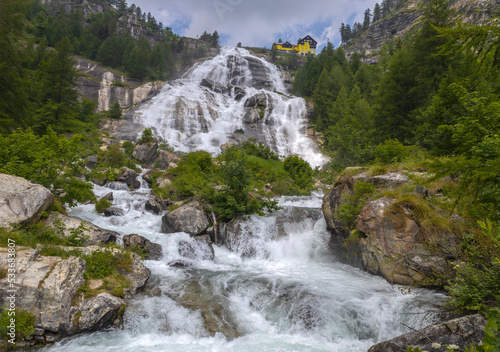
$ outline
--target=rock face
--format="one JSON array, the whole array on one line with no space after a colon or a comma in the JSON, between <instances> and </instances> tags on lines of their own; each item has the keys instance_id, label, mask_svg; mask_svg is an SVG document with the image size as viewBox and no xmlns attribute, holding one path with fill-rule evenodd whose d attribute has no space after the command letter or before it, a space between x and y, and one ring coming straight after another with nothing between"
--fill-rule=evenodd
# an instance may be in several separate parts
<instances>
[{"instance_id":1,"label":"rock face","mask_svg":"<svg viewBox=\"0 0 500 352\"><path fill-rule=\"evenodd\" d=\"M138 143L135 147L132 155L134 159L146 165L151 165L158 157L158 142L150 142L148 143Z\"/></svg>"},{"instance_id":2,"label":"rock face","mask_svg":"<svg viewBox=\"0 0 500 352\"><path fill-rule=\"evenodd\" d=\"M447 352L446 345L454 345L458 346L457 350L463 351L465 347L469 348L470 344L479 344L484 337L484 330L486 325L486 321L480 314L462 317L441 323L416 331L411 332L388 341L380 343L371 347L367 352L397 352L406 351L408 347L418 348L422 351Z\"/></svg>"},{"instance_id":3,"label":"rock face","mask_svg":"<svg viewBox=\"0 0 500 352\"><path fill-rule=\"evenodd\" d=\"M171 164L175 164L179 162L180 158L176 155L168 151L163 150L159 150L159 155L157 160L159 164L160 169L165 170L172 166L171 165Z\"/></svg>"},{"instance_id":4,"label":"rock face","mask_svg":"<svg viewBox=\"0 0 500 352\"><path fill-rule=\"evenodd\" d=\"M365 237L360 240L359 247L364 267L369 272L380 275L393 284L428 286L440 286L452 275L453 262L457 257L459 242L453 234L446 231L428 231L412 219L412 211L403 205L391 206L395 201L388 198L382 198L368 203L363 209L356 222L356 228L364 233Z\"/></svg>"},{"instance_id":5,"label":"rock face","mask_svg":"<svg viewBox=\"0 0 500 352\"><path fill-rule=\"evenodd\" d=\"M207 217L203 208L199 202L195 201L182 206L174 211L166 213L162 219L162 224L161 231L165 233L185 232L193 236L197 236L201 234L209 227L210 223L208 217Z\"/></svg>"},{"instance_id":6,"label":"rock face","mask_svg":"<svg viewBox=\"0 0 500 352\"><path fill-rule=\"evenodd\" d=\"M117 100L121 107L125 109L142 102L153 96L167 84L160 81L144 83L140 81L126 78L126 76L114 74L106 68L84 59L77 58L75 68L83 74L78 80L81 94L84 96L97 101L98 104L97 111L104 111L109 110L110 106Z\"/></svg>"},{"instance_id":7,"label":"rock face","mask_svg":"<svg viewBox=\"0 0 500 352\"><path fill-rule=\"evenodd\" d=\"M51 192L43 186L31 183L23 178L4 174L0 174L0 227L4 227L8 228L12 224L20 224L22 225L34 223L39 220L41 213L48 209L53 204L54 198Z\"/></svg>"},{"instance_id":8,"label":"rock face","mask_svg":"<svg viewBox=\"0 0 500 352\"><path fill-rule=\"evenodd\" d=\"M155 195L151 194L148 199L148 200L145 205L145 210L150 211L156 214L160 214L163 211L167 210L169 205L171 204L171 200L162 200L158 199Z\"/></svg>"},{"instance_id":9,"label":"rock face","mask_svg":"<svg viewBox=\"0 0 500 352\"><path fill-rule=\"evenodd\" d=\"M365 63L372 64L377 63L379 59L375 52L381 49L383 43L396 38L403 38L406 33L419 26L421 22L422 14L421 5L422 1L414 0L405 2L405 7L399 11L391 15L372 24L365 33L350 46L347 48L346 53L349 56L356 52L367 54L362 59ZM500 5L499 0L456 0L450 2L450 8L456 11L459 21L471 24L483 24L488 22L492 17L496 8Z\"/></svg>"},{"instance_id":10,"label":"rock face","mask_svg":"<svg viewBox=\"0 0 500 352\"><path fill-rule=\"evenodd\" d=\"M152 242L142 236L136 234L127 235L123 236L123 242L125 248L130 247L135 248L139 250L144 254L144 258L150 260L160 260L162 256L162 249L161 245Z\"/></svg>"},{"instance_id":11,"label":"rock face","mask_svg":"<svg viewBox=\"0 0 500 352\"><path fill-rule=\"evenodd\" d=\"M35 316L35 333L38 341L47 342L55 342L63 336L71 335L83 331L87 331L111 325L124 301L115 297L106 301L93 298L84 301L79 305L74 305L74 298L78 292L78 288L85 283L84 274L86 267L84 259L75 257L63 258L41 256L36 250L18 246L16 254L16 280L14 289L16 289L16 307L25 309ZM9 303L8 299L9 295L8 290L12 289L5 278L0 280L0 303L3 307ZM0 269L6 270L8 252L8 248L0 248ZM78 321L78 317L84 318L82 326Z\"/></svg>"},{"instance_id":12,"label":"rock face","mask_svg":"<svg viewBox=\"0 0 500 352\"><path fill-rule=\"evenodd\" d=\"M349 183L354 184L354 182L359 181L370 183L377 189L392 189L409 182L409 180L407 176L397 172L390 172L385 174L372 176L368 176L365 172L355 176L353 176Z\"/></svg>"},{"instance_id":13,"label":"rock face","mask_svg":"<svg viewBox=\"0 0 500 352\"><path fill-rule=\"evenodd\" d=\"M115 242L120 235L116 232L104 229L88 222L75 217L65 215L58 213L51 213L49 217L45 220L45 224L54 228L61 236L68 237L74 235L83 240L82 246L105 244Z\"/></svg>"}]
</instances>

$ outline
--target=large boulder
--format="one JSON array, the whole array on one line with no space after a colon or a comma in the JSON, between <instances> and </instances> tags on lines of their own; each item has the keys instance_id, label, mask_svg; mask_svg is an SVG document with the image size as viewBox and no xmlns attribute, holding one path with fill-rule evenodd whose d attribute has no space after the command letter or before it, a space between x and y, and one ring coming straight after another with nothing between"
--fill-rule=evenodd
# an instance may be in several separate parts
<instances>
[{"instance_id":1,"label":"large boulder","mask_svg":"<svg viewBox=\"0 0 500 352\"><path fill-rule=\"evenodd\" d=\"M59 236L67 237L75 236L81 240L83 246L105 244L115 242L120 235L116 232L101 228L91 223L76 217L69 216L54 212L45 220L45 224L55 229Z\"/></svg>"},{"instance_id":2,"label":"large boulder","mask_svg":"<svg viewBox=\"0 0 500 352\"><path fill-rule=\"evenodd\" d=\"M390 282L396 284L426 286L439 286L445 283L453 273L454 260L456 260L459 243L455 235L445 230L427 229L417 222L414 218L411 208L395 203L394 199L384 197L370 202L363 208L356 221L356 228L364 234L359 243L359 250L363 263L364 268L371 273L381 275Z\"/></svg>"},{"instance_id":3,"label":"large boulder","mask_svg":"<svg viewBox=\"0 0 500 352\"><path fill-rule=\"evenodd\" d=\"M159 164L159 168L163 170L164 170L168 169L171 164L175 164L179 162L180 158L176 155L168 151L164 150L159 150L159 155L157 160Z\"/></svg>"},{"instance_id":4,"label":"large boulder","mask_svg":"<svg viewBox=\"0 0 500 352\"><path fill-rule=\"evenodd\" d=\"M268 103L268 98L266 94L264 93L259 93L249 98L245 101L245 102L244 106L248 108L251 107L267 107Z\"/></svg>"},{"instance_id":5,"label":"large boulder","mask_svg":"<svg viewBox=\"0 0 500 352\"><path fill-rule=\"evenodd\" d=\"M372 176L368 176L366 172L359 174L352 177L350 182L353 183L359 181L370 183L377 189L392 189L409 182L409 180L407 176L401 173L397 172L389 172L384 174Z\"/></svg>"},{"instance_id":6,"label":"large boulder","mask_svg":"<svg viewBox=\"0 0 500 352\"><path fill-rule=\"evenodd\" d=\"M209 219L206 215L203 207L197 200L184 205L172 212L168 212L163 216L162 221L161 231L165 233L185 232L193 236L197 236L203 233L210 225Z\"/></svg>"},{"instance_id":7,"label":"large boulder","mask_svg":"<svg viewBox=\"0 0 500 352\"><path fill-rule=\"evenodd\" d=\"M148 200L145 205L145 210L152 212L156 214L160 214L163 211L167 210L169 205L173 203L169 200L163 200L159 199L156 195L152 194L148 196Z\"/></svg>"},{"instance_id":8,"label":"large boulder","mask_svg":"<svg viewBox=\"0 0 500 352\"><path fill-rule=\"evenodd\" d=\"M248 112L244 115L243 120L243 122L247 124L250 124L258 122L263 118L263 115L261 115L261 110L256 108L252 108L248 110Z\"/></svg>"},{"instance_id":9,"label":"large boulder","mask_svg":"<svg viewBox=\"0 0 500 352\"><path fill-rule=\"evenodd\" d=\"M114 296L108 293L104 292L83 301L78 307L78 313L73 315L73 330L79 332L89 332L96 331L109 326L115 325L120 325L121 322L116 322L117 318L120 319L126 302L122 299Z\"/></svg>"},{"instance_id":10,"label":"large boulder","mask_svg":"<svg viewBox=\"0 0 500 352\"><path fill-rule=\"evenodd\" d=\"M144 259L151 260L160 260L162 256L162 249L161 245L152 242L142 236L136 234L127 235L123 236L123 243L125 248L131 248L135 250L139 250L144 256Z\"/></svg>"},{"instance_id":11,"label":"large boulder","mask_svg":"<svg viewBox=\"0 0 500 352\"><path fill-rule=\"evenodd\" d=\"M141 163L147 165L151 165L158 157L158 143L154 141L155 142L143 143L137 143L135 147L132 155L134 159L135 159Z\"/></svg>"},{"instance_id":12,"label":"large boulder","mask_svg":"<svg viewBox=\"0 0 500 352\"><path fill-rule=\"evenodd\" d=\"M141 185L140 181L136 179L139 175L136 171L126 167L122 167L124 168L121 168L119 173L117 176L116 181L125 183L130 187L134 189L138 189L142 186Z\"/></svg>"},{"instance_id":13,"label":"large boulder","mask_svg":"<svg viewBox=\"0 0 500 352\"><path fill-rule=\"evenodd\" d=\"M41 213L48 209L53 204L54 198L51 192L43 186L31 183L23 178L4 174L0 174L0 227L8 228L13 224L19 224L24 225L34 223L39 220Z\"/></svg>"},{"instance_id":14,"label":"large boulder","mask_svg":"<svg viewBox=\"0 0 500 352\"><path fill-rule=\"evenodd\" d=\"M486 324L486 320L480 314L467 316L436 324L417 331L413 331L409 333L378 344L371 347L367 352L399 352L406 351L411 345L414 349L418 348L422 351L447 352L447 345L455 345L457 350L462 351L465 347L469 348L471 344L479 344L484 337L484 332Z\"/></svg>"}]
</instances>

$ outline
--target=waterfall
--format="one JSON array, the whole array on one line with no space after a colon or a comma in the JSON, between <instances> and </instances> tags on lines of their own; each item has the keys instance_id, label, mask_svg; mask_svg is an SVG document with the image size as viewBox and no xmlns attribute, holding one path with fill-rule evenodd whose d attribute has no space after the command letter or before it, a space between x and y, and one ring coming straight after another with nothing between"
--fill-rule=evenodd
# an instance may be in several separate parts
<instances>
[{"instance_id":1,"label":"waterfall","mask_svg":"<svg viewBox=\"0 0 500 352\"><path fill-rule=\"evenodd\" d=\"M307 111L304 99L287 94L279 71L277 67L241 48L222 48L220 54L212 59L196 65L181 78L165 86L160 93L136 113L135 121L147 127L152 128L157 136L166 141L177 151L188 152L196 150L204 150L213 154L219 154L221 145L233 141L242 141L252 138L270 147L281 156L297 155L309 162L313 167L320 166L326 162L326 158L320 153L313 140L307 137Z\"/></svg>"}]
</instances>

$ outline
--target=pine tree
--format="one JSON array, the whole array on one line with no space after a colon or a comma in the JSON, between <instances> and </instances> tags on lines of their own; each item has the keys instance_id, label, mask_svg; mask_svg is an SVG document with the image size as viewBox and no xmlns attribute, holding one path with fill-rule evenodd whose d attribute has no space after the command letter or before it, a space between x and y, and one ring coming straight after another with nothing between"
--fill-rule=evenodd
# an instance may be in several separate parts
<instances>
[{"instance_id":1,"label":"pine tree","mask_svg":"<svg viewBox=\"0 0 500 352\"><path fill-rule=\"evenodd\" d=\"M367 9L364 14L363 29L363 30L367 30L370 25L371 21L371 13L370 9Z\"/></svg>"},{"instance_id":2,"label":"pine tree","mask_svg":"<svg viewBox=\"0 0 500 352\"><path fill-rule=\"evenodd\" d=\"M375 22L376 22L381 19L381 11L380 6L377 2L374 7L372 23Z\"/></svg>"}]
</instances>

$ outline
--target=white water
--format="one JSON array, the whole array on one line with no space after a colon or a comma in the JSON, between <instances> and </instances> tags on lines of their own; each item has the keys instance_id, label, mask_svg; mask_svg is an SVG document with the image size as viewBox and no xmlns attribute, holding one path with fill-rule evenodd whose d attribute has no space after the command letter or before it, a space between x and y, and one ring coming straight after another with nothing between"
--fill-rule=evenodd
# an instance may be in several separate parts
<instances>
[{"instance_id":1,"label":"white water","mask_svg":"<svg viewBox=\"0 0 500 352\"><path fill-rule=\"evenodd\" d=\"M135 118L139 123L154 130L158 137L165 140L177 151L188 152L196 150L204 150L217 155L220 151L220 146L229 141L229 135L239 129L245 130L245 134L250 133L251 128L242 121L247 110L244 105L247 99L259 93L265 93L271 107L266 108L263 120L255 124L259 127L258 138L274 149L280 156L299 155L315 167L325 163L326 159L317 149L313 141L307 137L306 105L303 99L287 95L278 69L266 61L251 55L247 50L239 48L223 48L220 55L211 60L195 66L184 77L166 85L160 93L149 103L144 105ZM249 67L249 59L259 64L265 74L268 89L255 89L254 75ZM209 79L221 86L231 85L231 93L218 93L199 85L203 79ZM235 86L244 87L246 95L240 100L235 100Z\"/></svg>"},{"instance_id":2,"label":"white water","mask_svg":"<svg viewBox=\"0 0 500 352\"><path fill-rule=\"evenodd\" d=\"M185 233L163 234L159 232L162 217L145 211L144 206L149 190L144 188L134 192L114 190L115 204L127 211L122 217L106 218L96 213L92 205L79 205L70 213L123 234L138 233L161 245L164 252L162 260L144 262L152 271L148 292L156 290L155 294L140 294L130 302L126 312L124 328L81 335L66 339L44 350L48 352L78 352L227 351L335 351L344 352L365 351L374 344L391 338L408 331L403 324L417 328L433 323L434 315L426 313L429 302L438 302L442 297L429 291L419 289L416 293L405 295L379 277L373 276L354 268L336 263L327 250L328 235L324 218L316 221L307 219L292 226L285 226L288 235L277 239L272 236L276 215L265 217L251 216L248 225L255 235L248 239L255 250L253 257L246 258L223 247L215 247L215 261L182 259L192 266L184 269L171 267L168 263L181 258L177 250L180 240L194 241ZM194 297L218 303L222 310L222 315L241 336L236 338L226 338L221 332L211 336L205 328L202 313L196 306L184 307L179 303L179 297L189 292L193 284L203 290L192 293ZM310 197L282 197L280 201L285 213L292 206L319 210L322 196L317 194ZM110 188L96 186L95 191L98 197L108 193Z\"/></svg>"}]
</instances>

